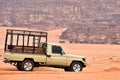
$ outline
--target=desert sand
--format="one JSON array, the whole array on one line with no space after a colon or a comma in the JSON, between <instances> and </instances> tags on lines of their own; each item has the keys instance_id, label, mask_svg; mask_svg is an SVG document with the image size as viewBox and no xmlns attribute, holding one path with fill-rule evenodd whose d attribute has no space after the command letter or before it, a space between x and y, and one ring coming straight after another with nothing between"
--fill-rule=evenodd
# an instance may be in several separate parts
<instances>
[{"instance_id":1,"label":"desert sand","mask_svg":"<svg viewBox=\"0 0 120 80\"><path fill-rule=\"evenodd\" d=\"M17 67L11 66L13 65L3 63L4 53L3 51L4 47L5 36L5 32L7 28L1 27L0 30L0 80L120 80L120 45L101 44L69 44L68 42L64 44L61 44L64 49L66 53L79 55L84 56L86 57L87 61L87 67L82 70L84 71L76 73L72 72L66 72L62 69L53 68L47 67L42 67L36 68L31 72L18 71L16 68ZM48 31L49 37L48 41L54 43L58 43L59 39L59 37L64 29L58 29L56 30Z\"/></svg>"}]
</instances>

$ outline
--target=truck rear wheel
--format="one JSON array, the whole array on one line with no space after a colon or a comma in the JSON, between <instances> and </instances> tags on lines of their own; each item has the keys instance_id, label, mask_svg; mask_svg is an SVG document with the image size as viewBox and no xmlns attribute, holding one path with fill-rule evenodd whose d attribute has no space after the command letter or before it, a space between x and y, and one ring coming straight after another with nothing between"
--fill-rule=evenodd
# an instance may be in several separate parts
<instances>
[{"instance_id":1,"label":"truck rear wheel","mask_svg":"<svg viewBox=\"0 0 120 80\"><path fill-rule=\"evenodd\" d=\"M70 67L70 71L72 71L77 72L82 71L83 67L83 65L79 62L73 62Z\"/></svg>"},{"instance_id":2,"label":"truck rear wheel","mask_svg":"<svg viewBox=\"0 0 120 80\"><path fill-rule=\"evenodd\" d=\"M32 71L34 67L34 62L31 60L25 60L24 62L23 60L21 67L23 71Z\"/></svg>"}]
</instances>

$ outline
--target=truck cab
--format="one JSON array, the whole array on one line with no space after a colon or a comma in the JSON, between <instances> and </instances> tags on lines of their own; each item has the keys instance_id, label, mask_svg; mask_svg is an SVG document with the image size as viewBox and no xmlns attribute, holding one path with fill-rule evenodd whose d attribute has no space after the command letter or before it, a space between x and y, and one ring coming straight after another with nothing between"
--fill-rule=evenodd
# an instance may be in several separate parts
<instances>
[{"instance_id":1,"label":"truck cab","mask_svg":"<svg viewBox=\"0 0 120 80\"><path fill-rule=\"evenodd\" d=\"M5 63L9 63L17 67L18 70L28 71L32 71L34 68L35 67L45 66L48 67L62 68L66 71L72 71L77 72L82 71L83 68L86 67L86 61L85 57L76 55L73 55L65 53L61 45L52 43L48 43L47 40L47 33L45 32L28 31L20 30L9 30L11 29L7 30L5 44L4 57L4 61ZM42 39L43 38L45 39Z\"/></svg>"}]
</instances>

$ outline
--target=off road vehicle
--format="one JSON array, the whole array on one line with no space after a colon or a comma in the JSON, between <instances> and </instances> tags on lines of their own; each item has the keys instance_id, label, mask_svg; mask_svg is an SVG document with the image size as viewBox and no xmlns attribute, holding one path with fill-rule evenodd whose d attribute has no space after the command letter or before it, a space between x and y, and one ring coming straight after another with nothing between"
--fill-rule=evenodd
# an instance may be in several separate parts
<instances>
[{"instance_id":1,"label":"off road vehicle","mask_svg":"<svg viewBox=\"0 0 120 80\"><path fill-rule=\"evenodd\" d=\"M86 61L85 57L81 56L75 55L66 54L61 46L56 44L52 44L47 42L48 33L46 32L31 31L23 30L17 30L7 29L6 34L5 44L4 53L4 61L5 63L9 63L15 66L16 66L17 69L23 71L31 71L35 68L33 67L39 67L44 66L49 67L62 68L66 71L72 71L77 72L82 71L83 68L86 67Z\"/></svg>"}]
</instances>

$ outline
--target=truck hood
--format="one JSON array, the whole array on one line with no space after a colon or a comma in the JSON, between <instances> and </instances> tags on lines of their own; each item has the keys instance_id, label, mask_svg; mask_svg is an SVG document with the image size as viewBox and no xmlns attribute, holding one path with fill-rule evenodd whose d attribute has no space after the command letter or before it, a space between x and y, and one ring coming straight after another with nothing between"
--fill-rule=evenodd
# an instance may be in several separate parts
<instances>
[{"instance_id":1,"label":"truck hood","mask_svg":"<svg viewBox=\"0 0 120 80\"><path fill-rule=\"evenodd\" d=\"M86 58L83 56L76 55L70 54L66 54L65 53L66 57L71 58Z\"/></svg>"}]
</instances>

